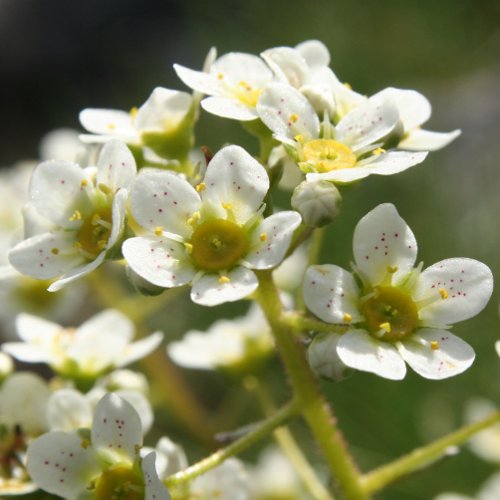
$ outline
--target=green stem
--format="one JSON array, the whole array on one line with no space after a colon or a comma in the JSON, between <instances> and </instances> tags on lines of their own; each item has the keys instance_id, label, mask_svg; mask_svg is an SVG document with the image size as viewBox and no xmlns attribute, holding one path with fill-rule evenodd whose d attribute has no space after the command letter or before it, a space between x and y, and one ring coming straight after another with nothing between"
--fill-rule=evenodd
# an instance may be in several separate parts
<instances>
[{"instance_id":1,"label":"green stem","mask_svg":"<svg viewBox=\"0 0 500 500\"><path fill-rule=\"evenodd\" d=\"M381 490L398 479L428 465L446 454L446 450L450 447L458 445L463 443L476 433L500 421L500 411L497 411L486 418L473 424L467 425L429 444L414 450L408 454L388 464L382 466L366 474L362 478L362 483L364 490L368 493L373 493Z\"/></svg>"},{"instance_id":2,"label":"green stem","mask_svg":"<svg viewBox=\"0 0 500 500\"><path fill-rule=\"evenodd\" d=\"M317 476L314 470L307 459L302 452L288 427L280 427L274 431L273 435L276 441L286 456L287 456L304 485L314 498L318 500L334 500L333 496L327 491ZM259 383L259 378L250 375L245 381L245 387L256 392L258 398L263 411L267 416L275 411L275 404L265 386Z\"/></svg>"},{"instance_id":3,"label":"green stem","mask_svg":"<svg viewBox=\"0 0 500 500\"><path fill-rule=\"evenodd\" d=\"M221 464L222 462L231 457L239 454L260 440L268 435L285 422L294 416L298 414L298 406L296 401L293 400L262 422L258 424L255 428L239 439L225 448L219 450L208 457L180 472L169 477L164 481L167 487L185 483Z\"/></svg>"},{"instance_id":4,"label":"green stem","mask_svg":"<svg viewBox=\"0 0 500 500\"><path fill-rule=\"evenodd\" d=\"M347 449L343 438L336 426L336 422L329 406L322 396L315 377L306 360L302 347L291 334L290 330L282 318L283 311L278 292L273 282L271 271L258 271L259 285L256 295L260 305L263 310L272 329L277 346L287 370L294 393L295 398L299 401L301 411L323 453L332 476L337 480L344 495L351 500L362 500L370 498L361 487L359 471Z\"/></svg>"}]
</instances>

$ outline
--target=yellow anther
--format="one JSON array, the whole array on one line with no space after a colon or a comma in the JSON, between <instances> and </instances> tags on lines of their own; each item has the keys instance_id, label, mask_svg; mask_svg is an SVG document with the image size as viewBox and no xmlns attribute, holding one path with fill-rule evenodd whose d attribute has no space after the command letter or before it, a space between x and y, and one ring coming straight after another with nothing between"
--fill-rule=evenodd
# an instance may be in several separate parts
<instances>
[{"instance_id":1,"label":"yellow anther","mask_svg":"<svg viewBox=\"0 0 500 500\"><path fill-rule=\"evenodd\" d=\"M240 81L239 84L242 87L246 90L249 91L252 89L251 85L250 85L245 81Z\"/></svg>"},{"instance_id":2,"label":"yellow anther","mask_svg":"<svg viewBox=\"0 0 500 500\"><path fill-rule=\"evenodd\" d=\"M88 181L87 179L83 179L81 182L81 187L86 187L88 185Z\"/></svg>"},{"instance_id":3,"label":"yellow anther","mask_svg":"<svg viewBox=\"0 0 500 500\"><path fill-rule=\"evenodd\" d=\"M98 225L101 219L101 217L97 213L93 215L91 221L92 225L96 226L97 225Z\"/></svg>"},{"instance_id":4,"label":"yellow anther","mask_svg":"<svg viewBox=\"0 0 500 500\"><path fill-rule=\"evenodd\" d=\"M384 322L379 325L379 327L388 333L392 332L391 331L391 324L388 322Z\"/></svg>"},{"instance_id":5,"label":"yellow anther","mask_svg":"<svg viewBox=\"0 0 500 500\"><path fill-rule=\"evenodd\" d=\"M84 438L81 442L81 447L85 449L87 449L90 445L91 444L89 439Z\"/></svg>"},{"instance_id":6,"label":"yellow anther","mask_svg":"<svg viewBox=\"0 0 500 500\"><path fill-rule=\"evenodd\" d=\"M110 130L114 130L116 128L116 124L112 123L109 123L107 126L108 129Z\"/></svg>"},{"instance_id":7,"label":"yellow anther","mask_svg":"<svg viewBox=\"0 0 500 500\"><path fill-rule=\"evenodd\" d=\"M297 114L294 113L290 115L289 120L289 121L293 123L297 122L298 118L299 118Z\"/></svg>"},{"instance_id":8,"label":"yellow anther","mask_svg":"<svg viewBox=\"0 0 500 500\"><path fill-rule=\"evenodd\" d=\"M439 343L438 341L431 341L430 344L432 350L438 350L440 348Z\"/></svg>"},{"instance_id":9,"label":"yellow anther","mask_svg":"<svg viewBox=\"0 0 500 500\"><path fill-rule=\"evenodd\" d=\"M263 232L264 233L261 233L259 237L262 242L263 240L263 242L267 240L267 234Z\"/></svg>"},{"instance_id":10,"label":"yellow anther","mask_svg":"<svg viewBox=\"0 0 500 500\"><path fill-rule=\"evenodd\" d=\"M223 73L218 73L217 76L218 79L221 80L224 78L224 77Z\"/></svg>"},{"instance_id":11,"label":"yellow anther","mask_svg":"<svg viewBox=\"0 0 500 500\"><path fill-rule=\"evenodd\" d=\"M206 184L202 182L198 184L197 184L195 188L198 193L199 193L203 192L206 188Z\"/></svg>"},{"instance_id":12,"label":"yellow anther","mask_svg":"<svg viewBox=\"0 0 500 500\"><path fill-rule=\"evenodd\" d=\"M352 320L352 315L351 315L348 313L344 313L343 318L343 322L346 323L350 323Z\"/></svg>"},{"instance_id":13,"label":"yellow anther","mask_svg":"<svg viewBox=\"0 0 500 500\"><path fill-rule=\"evenodd\" d=\"M226 210L231 210L233 207L234 206L230 203L226 202L222 202L222 207Z\"/></svg>"},{"instance_id":14,"label":"yellow anther","mask_svg":"<svg viewBox=\"0 0 500 500\"><path fill-rule=\"evenodd\" d=\"M135 119L136 116L138 112L138 108L136 107L132 107L130 110L130 116L132 120Z\"/></svg>"},{"instance_id":15,"label":"yellow anther","mask_svg":"<svg viewBox=\"0 0 500 500\"><path fill-rule=\"evenodd\" d=\"M73 221L80 220L82 219L82 215L81 215L80 211L76 210L73 214L69 219L69 221Z\"/></svg>"},{"instance_id":16,"label":"yellow anther","mask_svg":"<svg viewBox=\"0 0 500 500\"><path fill-rule=\"evenodd\" d=\"M294 138L295 141L301 143L301 144L304 143L304 136L301 134L297 134Z\"/></svg>"},{"instance_id":17,"label":"yellow anther","mask_svg":"<svg viewBox=\"0 0 500 500\"><path fill-rule=\"evenodd\" d=\"M99 183L98 186L99 190L105 194L110 194L111 192L111 188L106 185L102 183Z\"/></svg>"},{"instance_id":18,"label":"yellow anther","mask_svg":"<svg viewBox=\"0 0 500 500\"><path fill-rule=\"evenodd\" d=\"M59 249L57 248L52 248L51 251L52 254L57 255L59 254Z\"/></svg>"},{"instance_id":19,"label":"yellow anther","mask_svg":"<svg viewBox=\"0 0 500 500\"><path fill-rule=\"evenodd\" d=\"M444 288L440 288L439 291L439 293L441 297L443 300L448 298L448 293L446 289Z\"/></svg>"},{"instance_id":20,"label":"yellow anther","mask_svg":"<svg viewBox=\"0 0 500 500\"><path fill-rule=\"evenodd\" d=\"M80 242L74 242L72 246L77 249L82 248L82 246Z\"/></svg>"},{"instance_id":21,"label":"yellow anther","mask_svg":"<svg viewBox=\"0 0 500 500\"><path fill-rule=\"evenodd\" d=\"M162 236L163 232L163 228L160 226L156 226L154 230L155 235L158 236Z\"/></svg>"},{"instance_id":22,"label":"yellow anther","mask_svg":"<svg viewBox=\"0 0 500 500\"><path fill-rule=\"evenodd\" d=\"M184 243L184 246L188 254L191 254L193 249L193 245L189 243Z\"/></svg>"},{"instance_id":23,"label":"yellow anther","mask_svg":"<svg viewBox=\"0 0 500 500\"><path fill-rule=\"evenodd\" d=\"M347 89L352 90L352 88L351 84L347 83L349 82L344 82L344 85Z\"/></svg>"},{"instance_id":24,"label":"yellow anther","mask_svg":"<svg viewBox=\"0 0 500 500\"><path fill-rule=\"evenodd\" d=\"M391 274L393 274L397 272L398 270L398 266L388 266L387 268L387 272Z\"/></svg>"},{"instance_id":25,"label":"yellow anther","mask_svg":"<svg viewBox=\"0 0 500 500\"><path fill-rule=\"evenodd\" d=\"M197 223L201 216L200 212L198 211L197 211L193 213L193 214L187 221L187 222L189 225L193 225Z\"/></svg>"},{"instance_id":26,"label":"yellow anther","mask_svg":"<svg viewBox=\"0 0 500 500\"><path fill-rule=\"evenodd\" d=\"M102 250L103 249L105 248L107 244L107 240L99 240L97 243L97 247Z\"/></svg>"},{"instance_id":27,"label":"yellow anther","mask_svg":"<svg viewBox=\"0 0 500 500\"><path fill-rule=\"evenodd\" d=\"M219 277L218 282L221 284L226 284L230 282L231 281L229 277L223 275Z\"/></svg>"},{"instance_id":28,"label":"yellow anther","mask_svg":"<svg viewBox=\"0 0 500 500\"><path fill-rule=\"evenodd\" d=\"M386 150L380 147L373 150L373 155L379 155L387 152L386 151Z\"/></svg>"}]
</instances>

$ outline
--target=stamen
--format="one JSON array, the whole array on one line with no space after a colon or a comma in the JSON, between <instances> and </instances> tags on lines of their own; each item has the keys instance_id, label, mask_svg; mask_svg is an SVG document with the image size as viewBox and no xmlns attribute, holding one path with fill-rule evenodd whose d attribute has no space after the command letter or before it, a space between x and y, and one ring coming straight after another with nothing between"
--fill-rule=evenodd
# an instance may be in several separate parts
<instances>
[{"instance_id":1,"label":"stamen","mask_svg":"<svg viewBox=\"0 0 500 500\"><path fill-rule=\"evenodd\" d=\"M259 237L262 242L265 242L267 239L267 234L263 232L264 233L261 233Z\"/></svg>"},{"instance_id":2,"label":"stamen","mask_svg":"<svg viewBox=\"0 0 500 500\"><path fill-rule=\"evenodd\" d=\"M299 117L298 116L296 113L294 113L290 115L289 120L290 122L295 123L297 122Z\"/></svg>"},{"instance_id":3,"label":"stamen","mask_svg":"<svg viewBox=\"0 0 500 500\"><path fill-rule=\"evenodd\" d=\"M102 183L99 183L98 186L99 190L105 194L109 194L113 191L108 186Z\"/></svg>"},{"instance_id":4,"label":"stamen","mask_svg":"<svg viewBox=\"0 0 500 500\"><path fill-rule=\"evenodd\" d=\"M135 119L138 112L138 108L136 107L132 107L130 110L130 115L132 122Z\"/></svg>"},{"instance_id":5,"label":"stamen","mask_svg":"<svg viewBox=\"0 0 500 500\"><path fill-rule=\"evenodd\" d=\"M199 211L197 211L192 214L192 216L187 220L187 224L189 225L193 225L197 223L201 217L201 215Z\"/></svg>"},{"instance_id":6,"label":"stamen","mask_svg":"<svg viewBox=\"0 0 500 500\"><path fill-rule=\"evenodd\" d=\"M51 251L52 254L57 255L59 254L59 249L57 248L52 248Z\"/></svg>"},{"instance_id":7,"label":"stamen","mask_svg":"<svg viewBox=\"0 0 500 500\"><path fill-rule=\"evenodd\" d=\"M439 291L439 293L441 297L443 300L448 298L448 293L446 289L444 288L440 288Z\"/></svg>"},{"instance_id":8,"label":"stamen","mask_svg":"<svg viewBox=\"0 0 500 500\"><path fill-rule=\"evenodd\" d=\"M346 323L351 323L352 319L352 315L351 315L348 313L344 313L343 318L343 322Z\"/></svg>"},{"instance_id":9,"label":"stamen","mask_svg":"<svg viewBox=\"0 0 500 500\"><path fill-rule=\"evenodd\" d=\"M304 136L301 134L296 134L298 135L294 136L294 140L299 143L303 144L305 139L304 140Z\"/></svg>"},{"instance_id":10,"label":"stamen","mask_svg":"<svg viewBox=\"0 0 500 500\"><path fill-rule=\"evenodd\" d=\"M384 148L378 147L373 151L373 155L377 156L382 154L386 153L386 150Z\"/></svg>"},{"instance_id":11,"label":"stamen","mask_svg":"<svg viewBox=\"0 0 500 500\"><path fill-rule=\"evenodd\" d=\"M432 350L438 350L440 347L439 342L437 341L431 341L430 344Z\"/></svg>"},{"instance_id":12,"label":"stamen","mask_svg":"<svg viewBox=\"0 0 500 500\"><path fill-rule=\"evenodd\" d=\"M218 73L217 75L217 79L222 80L224 77L225 76L221 73Z\"/></svg>"},{"instance_id":13,"label":"stamen","mask_svg":"<svg viewBox=\"0 0 500 500\"><path fill-rule=\"evenodd\" d=\"M232 210L233 206L231 203L226 202L222 202L222 207L226 210Z\"/></svg>"},{"instance_id":14,"label":"stamen","mask_svg":"<svg viewBox=\"0 0 500 500\"><path fill-rule=\"evenodd\" d=\"M229 277L224 275L223 275L219 277L218 282L221 284L226 284L230 282L231 281Z\"/></svg>"},{"instance_id":15,"label":"stamen","mask_svg":"<svg viewBox=\"0 0 500 500\"><path fill-rule=\"evenodd\" d=\"M203 182L201 182L195 186L196 191L199 193L203 192L206 188L206 184Z\"/></svg>"},{"instance_id":16,"label":"stamen","mask_svg":"<svg viewBox=\"0 0 500 500\"><path fill-rule=\"evenodd\" d=\"M71 217L70 216L69 221L72 221L81 220L82 218L81 212L77 210L75 210L75 211Z\"/></svg>"},{"instance_id":17,"label":"stamen","mask_svg":"<svg viewBox=\"0 0 500 500\"><path fill-rule=\"evenodd\" d=\"M85 438L81 440L81 447L85 449L87 449L90 445L91 444L89 439Z\"/></svg>"},{"instance_id":18,"label":"stamen","mask_svg":"<svg viewBox=\"0 0 500 500\"><path fill-rule=\"evenodd\" d=\"M352 90L352 87L350 83L346 82L345 81L343 85L349 90Z\"/></svg>"},{"instance_id":19,"label":"stamen","mask_svg":"<svg viewBox=\"0 0 500 500\"><path fill-rule=\"evenodd\" d=\"M107 127L109 130L113 130L117 127L116 126L114 123L109 123L107 126Z\"/></svg>"},{"instance_id":20,"label":"stamen","mask_svg":"<svg viewBox=\"0 0 500 500\"><path fill-rule=\"evenodd\" d=\"M160 237L161 235L162 237L163 232L163 228L160 226L156 226L158 227L155 227L154 231L155 235Z\"/></svg>"},{"instance_id":21,"label":"stamen","mask_svg":"<svg viewBox=\"0 0 500 500\"><path fill-rule=\"evenodd\" d=\"M185 242L184 245L185 248L188 254L191 254L193 249L193 245L189 243Z\"/></svg>"},{"instance_id":22,"label":"stamen","mask_svg":"<svg viewBox=\"0 0 500 500\"><path fill-rule=\"evenodd\" d=\"M384 322L379 325L379 327L385 331L386 333L390 333L391 331L391 324L388 322Z\"/></svg>"},{"instance_id":23,"label":"stamen","mask_svg":"<svg viewBox=\"0 0 500 500\"><path fill-rule=\"evenodd\" d=\"M86 179L82 179L81 183L81 187L86 187L88 184L88 180Z\"/></svg>"}]
</instances>

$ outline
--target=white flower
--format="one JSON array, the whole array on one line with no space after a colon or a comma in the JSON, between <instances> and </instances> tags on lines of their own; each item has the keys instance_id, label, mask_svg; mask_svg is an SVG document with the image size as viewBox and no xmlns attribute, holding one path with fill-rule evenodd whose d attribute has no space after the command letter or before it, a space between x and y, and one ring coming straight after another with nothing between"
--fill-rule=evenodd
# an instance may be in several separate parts
<instances>
[{"instance_id":1,"label":"white flower","mask_svg":"<svg viewBox=\"0 0 500 500\"><path fill-rule=\"evenodd\" d=\"M65 376L86 379L92 379L115 367L121 367L136 361L145 356L158 346L164 336L159 331L136 342L131 343L134 333L134 325L125 315L115 310L106 310L89 319L76 329L64 328L59 325L28 314L19 315L17 321L18 335L24 342L11 342L3 344L2 349L23 362L46 362L57 372Z\"/></svg>"},{"instance_id":2,"label":"white flower","mask_svg":"<svg viewBox=\"0 0 500 500\"><path fill-rule=\"evenodd\" d=\"M38 214L46 218L51 223L50 228L21 242L9 254L11 264L20 272L41 280L60 278L49 287L49 291L54 291L94 270L102 263L113 246L118 242L123 230L128 193L127 189L136 174L136 167L134 159L127 147L119 141L110 141L103 149L99 157L97 169L90 167L83 169L76 164L67 162L43 162L34 170L30 186L31 203Z\"/></svg>"},{"instance_id":3,"label":"white flower","mask_svg":"<svg viewBox=\"0 0 500 500\"><path fill-rule=\"evenodd\" d=\"M257 278L252 269L271 269L281 262L289 245L293 232L300 223L300 215L292 211L286 211L263 218L261 214L264 208L263 201L269 187L269 180L265 169L239 146L228 146L219 151L209 163L204 180L195 189L187 181L171 172L147 171L139 175L131 190L131 208L134 218L149 233L145 236L127 239L122 246L123 255L134 272L156 286L169 288L192 283L191 299L197 303L209 306L241 299L257 289Z\"/></svg>"},{"instance_id":4,"label":"white flower","mask_svg":"<svg viewBox=\"0 0 500 500\"><path fill-rule=\"evenodd\" d=\"M139 453L142 443L142 432L140 417L130 404L114 394L106 394L95 408L90 436L86 438L85 433L69 433L56 431L45 434L31 443L27 453L27 468L34 482L42 489L67 499L75 499L86 493L87 497L99 499L111 498L134 493L134 497L150 500L155 499L169 499L170 495L157 476L155 468L155 457L154 452L141 459Z\"/></svg>"},{"instance_id":5,"label":"white flower","mask_svg":"<svg viewBox=\"0 0 500 500\"><path fill-rule=\"evenodd\" d=\"M209 67L206 72L192 70L174 63L174 69L181 80L189 87L199 92L211 96L202 100L201 105L207 111L216 115L242 121L248 121L257 119L256 104L262 90L273 78L272 72L260 58L252 54L232 52L218 58Z\"/></svg>"},{"instance_id":6,"label":"white flower","mask_svg":"<svg viewBox=\"0 0 500 500\"><path fill-rule=\"evenodd\" d=\"M253 361L258 361L270 353L273 347L273 342L269 327L260 308L254 303L245 316L231 320L218 320L205 332L194 330L188 331L180 341L170 343L167 348L169 356L178 364L185 367L198 369L237 368Z\"/></svg>"},{"instance_id":7,"label":"white flower","mask_svg":"<svg viewBox=\"0 0 500 500\"><path fill-rule=\"evenodd\" d=\"M421 125L427 121L431 115L431 105L427 98L415 90L401 89L389 87L372 96L390 100L397 107L403 129L402 137L397 146L400 149L415 151L434 151L443 148L460 135L461 131L457 130L445 133L439 132L435 132L421 129Z\"/></svg>"},{"instance_id":8,"label":"white flower","mask_svg":"<svg viewBox=\"0 0 500 500\"><path fill-rule=\"evenodd\" d=\"M471 437L468 443L471 450L482 459L496 464L500 464L500 424L495 424L480 432ZM485 399L475 398L467 402L465 409L465 420L468 425L483 419L494 413L497 409L495 404Z\"/></svg>"},{"instance_id":9,"label":"white flower","mask_svg":"<svg viewBox=\"0 0 500 500\"><path fill-rule=\"evenodd\" d=\"M477 314L485 307L492 293L493 279L488 267L477 261L465 258L454 258L441 261L421 272L421 266L414 268L417 250L416 240L410 229L391 204L381 204L362 218L355 229L353 243L355 270L358 279L340 267L333 265L311 266L306 273L304 288L305 303L314 314L327 323L347 325L348 329L338 341L336 351L343 363L352 368L370 372L389 379L402 379L406 372L405 361L421 376L431 379L441 379L461 373L470 366L474 359L474 352L470 346L447 330L450 324L467 319Z\"/></svg>"},{"instance_id":10,"label":"white flower","mask_svg":"<svg viewBox=\"0 0 500 500\"><path fill-rule=\"evenodd\" d=\"M195 478L190 485L190 498L201 500L212 500L216 498L220 500L248 500L250 497L251 486L249 478L242 462L235 458L230 458L217 467Z\"/></svg>"},{"instance_id":11,"label":"white flower","mask_svg":"<svg viewBox=\"0 0 500 500\"><path fill-rule=\"evenodd\" d=\"M167 437L161 437L158 441L154 449L146 447L141 448L141 455L144 456L154 451L156 455L156 470L159 477L163 482L167 477L187 468L188 464L186 455L182 447L172 441Z\"/></svg>"},{"instance_id":12,"label":"white flower","mask_svg":"<svg viewBox=\"0 0 500 500\"><path fill-rule=\"evenodd\" d=\"M136 146L149 145L153 137L167 141L173 137L178 138L178 130L182 125L192 107L192 96L185 92L158 87L153 90L147 101L138 108L134 108L129 112L120 110L88 108L81 111L79 118L82 125L92 135L80 135L81 139L85 142L106 142L115 137L130 145Z\"/></svg>"},{"instance_id":13,"label":"white flower","mask_svg":"<svg viewBox=\"0 0 500 500\"><path fill-rule=\"evenodd\" d=\"M472 497L456 493L443 493L434 498L434 500L498 500L500 497L500 473L495 473L484 483L474 497Z\"/></svg>"},{"instance_id":14,"label":"white flower","mask_svg":"<svg viewBox=\"0 0 500 500\"><path fill-rule=\"evenodd\" d=\"M381 149L385 139L398 124L399 116L396 106L389 100L375 96L346 114L335 126L331 124L326 113L323 125L319 120L316 112L305 96L291 86L280 83L270 83L262 93L257 104L257 110L261 119L272 131L276 139L283 143L305 173L308 181L325 180L341 183L347 183L364 178L371 174L388 175L398 173L423 161L427 153L423 152L385 151Z\"/></svg>"}]
</instances>

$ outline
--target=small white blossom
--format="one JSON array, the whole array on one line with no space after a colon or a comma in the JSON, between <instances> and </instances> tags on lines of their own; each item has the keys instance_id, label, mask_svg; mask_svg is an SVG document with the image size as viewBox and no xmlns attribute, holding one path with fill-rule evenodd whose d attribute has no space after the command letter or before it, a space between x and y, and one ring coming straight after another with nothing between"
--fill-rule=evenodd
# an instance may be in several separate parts
<instances>
[{"instance_id":1,"label":"small white blossom","mask_svg":"<svg viewBox=\"0 0 500 500\"><path fill-rule=\"evenodd\" d=\"M155 468L155 455L152 453L141 459L139 452L142 445L142 431L140 417L130 404L115 394L106 394L98 404L93 415L92 426L88 437L83 433L54 431L43 435L30 444L27 454L27 466L32 479L41 489L68 499L75 499L84 494L91 498L106 499L121 495L133 494L146 500L163 500L170 499L170 495L158 477Z\"/></svg>"},{"instance_id":2,"label":"small white blossom","mask_svg":"<svg viewBox=\"0 0 500 500\"><path fill-rule=\"evenodd\" d=\"M83 169L75 163L52 161L42 163L34 170L30 186L31 205L37 214L48 220L47 229L21 242L9 254L11 264L21 273L43 280L60 278L49 287L49 291L54 291L96 269L119 240L124 228L125 213L129 186L136 174L136 167L134 159L127 147L119 141L110 141L103 149L99 157L97 168L90 167Z\"/></svg>"},{"instance_id":3,"label":"small white blossom","mask_svg":"<svg viewBox=\"0 0 500 500\"><path fill-rule=\"evenodd\" d=\"M227 146L218 152L209 163L204 180L194 188L187 181L171 172L148 171L139 175L131 190L131 208L134 218L146 231L147 235L128 239L123 243L122 252L134 272L154 285L166 288L192 284L191 299L198 304L210 306L241 299L254 291L259 286L253 269L270 269L279 264L284 257L294 231L300 223L300 214L286 210L263 219L263 201L269 187L269 180L265 169L239 146Z\"/></svg>"},{"instance_id":4,"label":"small white blossom","mask_svg":"<svg viewBox=\"0 0 500 500\"><path fill-rule=\"evenodd\" d=\"M473 259L459 258L443 260L422 271L420 266L414 268L417 250L416 240L410 229L391 204L381 204L362 218L355 229L353 243L355 271L361 287L352 274L335 265L311 266L307 271L304 286L304 297L307 307L324 322L348 326L348 330L339 338L332 336L332 341L337 343L336 351L343 363L352 368L370 372L389 379L402 379L406 372L405 361L421 376L431 379L441 379L459 374L469 367L474 359L474 352L469 345L448 331L449 325L472 317L484 308L492 294L493 280L489 267Z\"/></svg>"},{"instance_id":5,"label":"small white blossom","mask_svg":"<svg viewBox=\"0 0 500 500\"><path fill-rule=\"evenodd\" d=\"M371 174L388 175L398 173L423 161L427 152L384 151L382 147L385 139L398 124L399 116L397 108L390 100L375 96L346 114L335 126L330 122L327 113L323 124L321 124L315 110L304 95L291 86L280 83L270 83L262 93L257 104L257 110L261 119L272 132L275 138L284 144L306 176L308 181L325 180L341 183L347 183L364 178Z\"/></svg>"},{"instance_id":6,"label":"small white blossom","mask_svg":"<svg viewBox=\"0 0 500 500\"><path fill-rule=\"evenodd\" d=\"M28 314L19 315L17 321L18 335L24 342L10 342L3 344L2 349L23 362L43 362L48 364L57 372L65 376L89 379L95 378L112 368L124 366L144 357L157 347L164 337L160 331L136 342L131 342L134 335L134 325L125 315L115 310L106 310L89 319L77 328L64 328L59 325Z\"/></svg>"},{"instance_id":7,"label":"small white blossom","mask_svg":"<svg viewBox=\"0 0 500 500\"><path fill-rule=\"evenodd\" d=\"M259 360L270 353L274 345L269 327L260 308L254 303L245 316L231 320L220 320L216 322L205 332L194 330L188 331L180 341L172 342L168 345L168 354L177 364L189 368L201 369L236 368L254 360Z\"/></svg>"},{"instance_id":8,"label":"small white blossom","mask_svg":"<svg viewBox=\"0 0 500 500\"><path fill-rule=\"evenodd\" d=\"M202 107L210 113L227 118L243 121L257 120L256 104L262 90L273 78L273 74L266 64L257 56L251 54L232 52L220 57L210 64L206 71L196 71L174 63L174 69L181 80L189 87L201 93L209 96L201 101Z\"/></svg>"},{"instance_id":9,"label":"small white blossom","mask_svg":"<svg viewBox=\"0 0 500 500\"><path fill-rule=\"evenodd\" d=\"M498 500L500 497L500 473L495 473L484 483L482 485L479 491L472 497L456 493L443 493L434 498L434 500Z\"/></svg>"},{"instance_id":10,"label":"small white blossom","mask_svg":"<svg viewBox=\"0 0 500 500\"><path fill-rule=\"evenodd\" d=\"M186 455L182 447L172 441L167 437L163 437L158 440L155 448L142 447L141 451L141 455L144 456L154 451L156 455L156 470L159 478L163 481L169 476L174 474L188 467L188 463Z\"/></svg>"}]
</instances>

